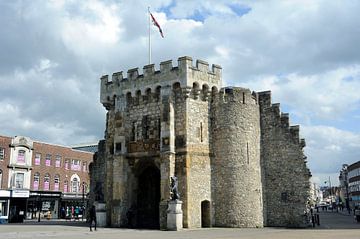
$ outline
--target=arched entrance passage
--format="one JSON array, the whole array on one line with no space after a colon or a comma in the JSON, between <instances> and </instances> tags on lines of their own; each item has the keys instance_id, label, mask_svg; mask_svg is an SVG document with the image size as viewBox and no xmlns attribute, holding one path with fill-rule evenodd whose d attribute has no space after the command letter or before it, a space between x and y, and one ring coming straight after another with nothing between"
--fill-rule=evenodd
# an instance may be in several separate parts
<instances>
[{"instance_id":1,"label":"arched entrance passage","mask_svg":"<svg viewBox=\"0 0 360 239\"><path fill-rule=\"evenodd\" d=\"M204 227L210 227L211 223L210 214L210 202L207 200L201 202L201 226Z\"/></svg>"},{"instance_id":2,"label":"arched entrance passage","mask_svg":"<svg viewBox=\"0 0 360 239\"><path fill-rule=\"evenodd\" d=\"M137 217L138 227L143 228L155 229L159 229L159 214L160 192L160 172L158 168L153 165L149 166L140 173L138 177L138 183L137 206L138 204L137 213Z\"/></svg>"}]
</instances>

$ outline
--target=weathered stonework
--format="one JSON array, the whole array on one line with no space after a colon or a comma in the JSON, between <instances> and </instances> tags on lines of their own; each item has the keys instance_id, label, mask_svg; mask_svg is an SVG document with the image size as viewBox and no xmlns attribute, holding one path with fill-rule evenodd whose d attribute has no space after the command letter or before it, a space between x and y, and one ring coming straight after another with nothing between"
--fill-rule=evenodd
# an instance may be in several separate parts
<instances>
[{"instance_id":1,"label":"weathered stonework","mask_svg":"<svg viewBox=\"0 0 360 239\"><path fill-rule=\"evenodd\" d=\"M107 75L101 78L101 102L108 111L105 135L105 141L100 142L96 159L92 168L92 199L98 200L99 185L102 185L103 198L106 203L107 225L114 227L138 227L166 229L168 203L170 199L170 177L177 176L180 196L182 202L183 226L187 228L216 226L229 227L298 226L305 226L306 222L304 215L309 188L309 171L306 166L302 149L305 141L299 140L298 127L289 127L287 114L280 114L278 105L271 105L270 92L256 93L242 87L221 88L221 66L213 65L209 71L209 64L198 60L194 68L191 57L180 57L177 66L173 66L171 61L161 62L159 71L155 71L154 65L145 66L141 75L137 69L128 70L126 79L121 72L114 73L110 82Z\"/></svg>"}]
</instances>

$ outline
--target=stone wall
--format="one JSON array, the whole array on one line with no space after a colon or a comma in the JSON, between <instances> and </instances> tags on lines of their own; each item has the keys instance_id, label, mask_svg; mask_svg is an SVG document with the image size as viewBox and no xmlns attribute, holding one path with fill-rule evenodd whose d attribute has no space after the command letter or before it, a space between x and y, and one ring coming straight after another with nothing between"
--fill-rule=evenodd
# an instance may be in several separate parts
<instances>
[{"instance_id":1,"label":"stone wall","mask_svg":"<svg viewBox=\"0 0 360 239\"><path fill-rule=\"evenodd\" d=\"M304 214L306 210L307 200L309 196L310 184L309 182L310 172L306 165L305 157L302 150L305 145L305 141L299 139L299 126L289 126L289 118L287 114L281 114L279 104L271 104L271 92L259 92L261 132L261 158L263 171L264 206L265 210L265 226L272 226L301 227L307 226Z\"/></svg>"},{"instance_id":2,"label":"stone wall","mask_svg":"<svg viewBox=\"0 0 360 239\"><path fill-rule=\"evenodd\" d=\"M212 170L212 195L214 207L214 225L224 227L262 227L263 223L262 210L263 211L260 160L260 146L259 108L256 100L248 89L238 88L224 88L214 101L213 115L214 119L212 131L213 142L212 146L214 156L211 164Z\"/></svg>"}]
</instances>

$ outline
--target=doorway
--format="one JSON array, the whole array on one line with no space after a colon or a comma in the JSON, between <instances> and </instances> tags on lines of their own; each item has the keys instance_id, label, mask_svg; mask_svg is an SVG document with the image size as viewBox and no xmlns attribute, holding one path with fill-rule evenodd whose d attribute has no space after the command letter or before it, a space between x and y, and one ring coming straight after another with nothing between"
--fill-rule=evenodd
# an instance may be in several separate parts
<instances>
[{"instance_id":1,"label":"doorway","mask_svg":"<svg viewBox=\"0 0 360 239\"><path fill-rule=\"evenodd\" d=\"M211 223L210 214L210 202L207 200L201 202L201 227L210 227Z\"/></svg>"},{"instance_id":2,"label":"doorway","mask_svg":"<svg viewBox=\"0 0 360 239\"><path fill-rule=\"evenodd\" d=\"M146 168L138 177L138 185L137 206L138 204L137 211L137 224L139 228L156 229L160 229L159 222L159 214L160 192L160 172L158 168L152 165Z\"/></svg>"}]
</instances>

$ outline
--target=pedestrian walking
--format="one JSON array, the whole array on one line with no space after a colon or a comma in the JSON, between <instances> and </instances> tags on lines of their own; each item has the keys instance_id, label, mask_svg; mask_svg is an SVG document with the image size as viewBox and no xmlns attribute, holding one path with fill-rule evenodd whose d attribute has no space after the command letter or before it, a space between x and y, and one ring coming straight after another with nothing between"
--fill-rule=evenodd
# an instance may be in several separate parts
<instances>
[{"instance_id":1,"label":"pedestrian walking","mask_svg":"<svg viewBox=\"0 0 360 239\"><path fill-rule=\"evenodd\" d=\"M92 223L94 220L94 228L96 232L96 224L97 226L96 217L96 209L94 205L93 205L90 210L90 231L92 231Z\"/></svg>"}]
</instances>

